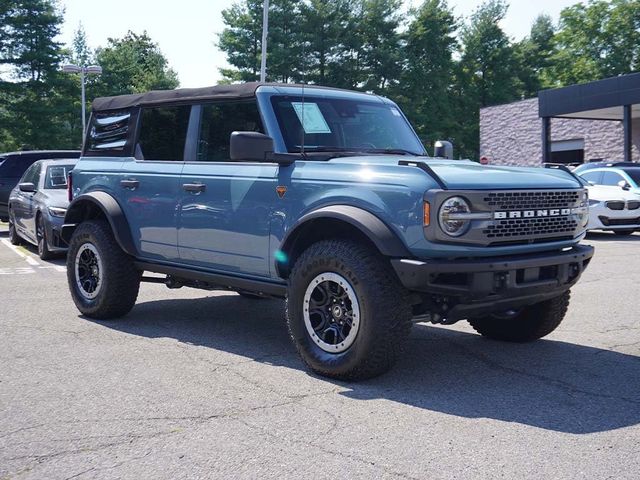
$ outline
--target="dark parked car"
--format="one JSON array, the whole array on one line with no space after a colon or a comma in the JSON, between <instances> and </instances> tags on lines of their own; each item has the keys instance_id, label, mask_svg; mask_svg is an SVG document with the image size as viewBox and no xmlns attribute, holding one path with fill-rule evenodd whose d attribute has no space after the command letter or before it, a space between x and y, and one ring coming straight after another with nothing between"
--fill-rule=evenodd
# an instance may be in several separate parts
<instances>
[{"instance_id":1,"label":"dark parked car","mask_svg":"<svg viewBox=\"0 0 640 480\"><path fill-rule=\"evenodd\" d=\"M24 151L5 153L0 154L0 221L8 221L8 203L9 195L27 169L35 162L42 159L75 158L79 158L81 152L77 151L64 151L43 150L39 151Z\"/></svg>"},{"instance_id":2,"label":"dark parked car","mask_svg":"<svg viewBox=\"0 0 640 480\"><path fill-rule=\"evenodd\" d=\"M52 257L54 253L66 251L67 245L61 238L60 233L68 205L67 182L68 174L76 164L77 159L60 159L56 160L41 160L36 162L24 173L19 183L12 191L9 198L9 229L10 241L14 244L18 244L23 239L37 246L39 256L44 260Z\"/></svg>"}]
</instances>

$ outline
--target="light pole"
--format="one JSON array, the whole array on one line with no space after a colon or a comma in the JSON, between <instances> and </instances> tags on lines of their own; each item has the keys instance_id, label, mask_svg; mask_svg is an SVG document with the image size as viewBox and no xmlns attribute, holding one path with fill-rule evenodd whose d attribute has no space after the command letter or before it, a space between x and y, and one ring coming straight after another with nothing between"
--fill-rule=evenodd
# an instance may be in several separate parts
<instances>
[{"instance_id":1,"label":"light pole","mask_svg":"<svg viewBox=\"0 0 640 480\"><path fill-rule=\"evenodd\" d=\"M267 39L268 29L269 4L269 0L263 0L263 20L262 43L261 63L260 80L261 82L265 82L266 80Z\"/></svg>"},{"instance_id":2,"label":"light pole","mask_svg":"<svg viewBox=\"0 0 640 480\"><path fill-rule=\"evenodd\" d=\"M80 74L81 84L81 93L82 115L83 139L86 132L86 104L85 85L86 75L98 75L102 73L102 67L94 65L92 66L85 66L81 67L71 64L67 64L62 67L62 72L69 73Z\"/></svg>"}]
</instances>

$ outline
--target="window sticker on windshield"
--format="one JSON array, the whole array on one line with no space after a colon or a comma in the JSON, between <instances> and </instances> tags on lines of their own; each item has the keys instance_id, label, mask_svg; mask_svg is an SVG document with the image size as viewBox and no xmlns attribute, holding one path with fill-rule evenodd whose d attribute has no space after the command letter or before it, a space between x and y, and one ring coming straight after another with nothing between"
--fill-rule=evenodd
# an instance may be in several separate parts
<instances>
[{"instance_id":1,"label":"window sticker on windshield","mask_svg":"<svg viewBox=\"0 0 640 480\"><path fill-rule=\"evenodd\" d=\"M303 127L306 134L313 134L332 133L320 109L316 103L292 102L292 105Z\"/></svg>"},{"instance_id":2,"label":"window sticker on windshield","mask_svg":"<svg viewBox=\"0 0 640 480\"><path fill-rule=\"evenodd\" d=\"M401 117L401 114L398 109L394 108L391 108L391 111L394 116Z\"/></svg>"}]
</instances>

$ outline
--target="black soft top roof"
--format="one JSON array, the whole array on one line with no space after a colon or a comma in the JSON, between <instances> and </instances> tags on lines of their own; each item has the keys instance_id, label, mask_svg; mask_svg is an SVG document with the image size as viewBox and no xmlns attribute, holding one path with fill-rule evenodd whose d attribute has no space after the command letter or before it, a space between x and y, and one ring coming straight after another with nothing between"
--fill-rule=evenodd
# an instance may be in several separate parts
<instances>
[{"instance_id":1,"label":"black soft top roof","mask_svg":"<svg viewBox=\"0 0 640 480\"><path fill-rule=\"evenodd\" d=\"M96 98L93 102L92 107L93 111L103 111L124 109L136 106L148 106L161 104L222 99L241 99L254 97L259 86L302 87L302 85L273 83L250 82L241 84L225 85L219 85L210 87L152 91L140 94L135 94ZM318 88L336 90L332 88L313 85L304 85L304 88Z\"/></svg>"}]
</instances>

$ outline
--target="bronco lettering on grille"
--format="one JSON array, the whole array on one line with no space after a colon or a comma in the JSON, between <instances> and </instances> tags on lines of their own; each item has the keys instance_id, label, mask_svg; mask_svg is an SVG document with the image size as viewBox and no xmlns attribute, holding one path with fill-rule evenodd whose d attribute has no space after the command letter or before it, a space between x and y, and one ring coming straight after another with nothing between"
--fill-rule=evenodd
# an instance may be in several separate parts
<instances>
[{"instance_id":1,"label":"bronco lettering on grille","mask_svg":"<svg viewBox=\"0 0 640 480\"><path fill-rule=\"evenodd\" d=\"M507 211L500 211L494 212L494 219L508 219L531 218L553 217L568 216L573 213L573 209L544 209L542 210Z\"/></svg>"}]
</instances>

